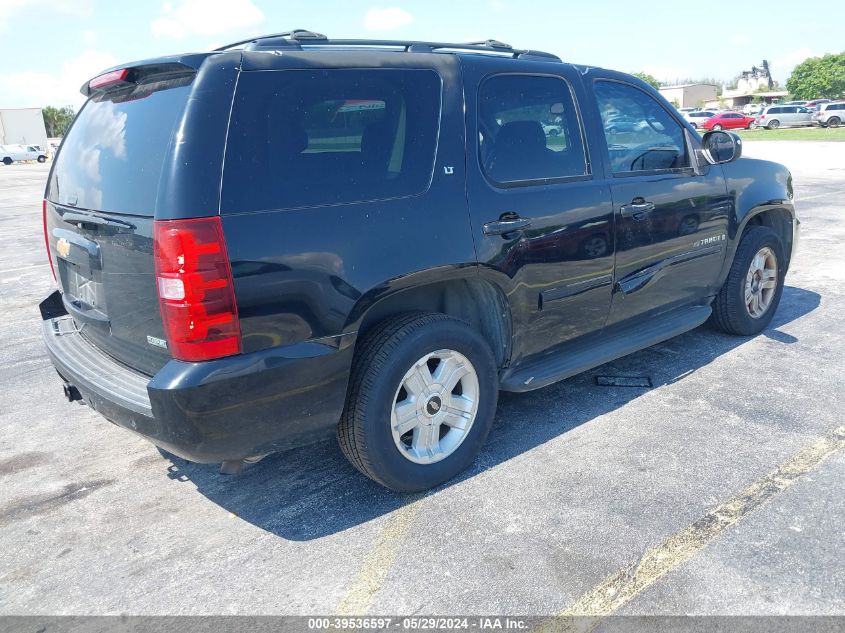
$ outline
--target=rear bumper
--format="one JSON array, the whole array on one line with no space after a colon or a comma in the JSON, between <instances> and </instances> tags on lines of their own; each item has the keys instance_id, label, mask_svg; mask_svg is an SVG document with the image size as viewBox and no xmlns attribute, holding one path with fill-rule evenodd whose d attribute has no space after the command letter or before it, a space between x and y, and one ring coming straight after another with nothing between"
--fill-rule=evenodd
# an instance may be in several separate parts
<instances>
[{"instance_id":1,"label":"rear bumper","mask_svg":"<svg viewBox=\"0 0 845 633\"><path fill-rule=\"evenodd\" d=\"M78 331L70 317L51 314L43 305L56 299L52 296L42 304L42 333L51 360L62 378L77 388L87 403L111 422L140 434L161 448L194 462L213 463L281 450L314 442L332 433L343 409L352 357L354 335L282 347L200 363L190 363L171 360L153 378L120 364L93 345Z\"/></svg>"}]
</instances>

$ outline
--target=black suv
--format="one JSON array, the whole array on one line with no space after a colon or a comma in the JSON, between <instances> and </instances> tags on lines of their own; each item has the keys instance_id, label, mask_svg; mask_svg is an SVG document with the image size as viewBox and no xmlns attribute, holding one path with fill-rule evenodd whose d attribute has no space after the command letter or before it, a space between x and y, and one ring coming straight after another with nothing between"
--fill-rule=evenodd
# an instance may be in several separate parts
<instances>
[{"instance_id":1,"label":"black suv","mask_svg":"<svg viewBox=\"0 0 845 633\"><path fill-rule=\"evenodd\" d=\"M797 230L790 173L779 164L740 158L741 141L726 131L700 135L650 86L627 74L565 63L545 52L514 49L497 41L469 44L328 39L316 33L297 31L240 42L213 52L155 59L113 69L91 80L81 89L89 98L65 138L51 172L43 206L45 240L58 289L41 304L44 338L69 400L82 399L111 421L139 433L173 454L236 472L244 460L317 440L334 431L347 458L363 473L393 490L422 490L448 480L472 463L491 428L499 389L518 392L537 389L711 321L723 331L752 336L766 327L778 305Z\"/></svg>"}]
</instances>

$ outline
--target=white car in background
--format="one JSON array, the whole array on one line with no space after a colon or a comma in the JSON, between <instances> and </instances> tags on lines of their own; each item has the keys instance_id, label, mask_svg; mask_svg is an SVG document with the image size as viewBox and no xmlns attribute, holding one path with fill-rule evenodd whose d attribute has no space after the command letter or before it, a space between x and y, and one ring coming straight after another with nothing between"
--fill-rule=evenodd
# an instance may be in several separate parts
<instances>
[{"instance_id":1,"label":"white car in background","mask_svg":"<svg viewBox=\"0 0 845 633\"><path fill-rule=\"evenodd\" d=\"M682 113L685 119L691 123L696 129L700 127L702 123L717 113L715 110L697 110L689 112L684 112Z\"/></svg>"},{"instance_id":2,"label":"white car in background","mask_svg":"<svg viewBox=\"0 0 845 633\"><path fill-rule=\"evenodd\" d=\"M0 161L6 165L10 165L16 161L25 161L36 160L41 163L45 162L47 157L46 152L42 150L37 146L3 145L0 148Z\"/></svg>"}]
</instances>

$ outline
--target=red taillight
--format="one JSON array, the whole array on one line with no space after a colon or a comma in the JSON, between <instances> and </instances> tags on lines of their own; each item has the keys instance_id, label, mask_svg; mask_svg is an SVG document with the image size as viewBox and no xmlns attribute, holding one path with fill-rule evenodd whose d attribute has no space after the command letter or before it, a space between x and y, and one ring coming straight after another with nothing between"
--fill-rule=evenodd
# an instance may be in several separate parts
<instances>
[{"instance_id":1,"label":"red taillight","mask_svg":"<svg viewBox=\"0 0 845 633\"><path fill-rule=\"evenodd\" d=\"M175 359L188 361L201 361L236 354L242 351L240 329L231 270L219 216L207 218L155 222L154 251L157 285L162 317L170 351Z\"/></svg>"},{"instance_id":2,"label":"red taillight","mask_svg":"<svg viewBox=\"0 0 845 633\"><path fill-rule=\"evenodd\" d=\"M57 279L51 253L50 242L47 224L47 203L46 199L42 199L42 216L45 245L49 263L54 281L58 280Z\"/></svg>"},{"instance_id":3,"label":"red taillight","mask_svg":"<svg viewBox=\"0 0 845 633\"><path fill-rule=\"evenodd\" d=\"M124 81L128 73L128 69L122 69L111 71L98 76L92 79L88 83L89 90L95 90L106 86Z\"/></svg>"}]
</instances>

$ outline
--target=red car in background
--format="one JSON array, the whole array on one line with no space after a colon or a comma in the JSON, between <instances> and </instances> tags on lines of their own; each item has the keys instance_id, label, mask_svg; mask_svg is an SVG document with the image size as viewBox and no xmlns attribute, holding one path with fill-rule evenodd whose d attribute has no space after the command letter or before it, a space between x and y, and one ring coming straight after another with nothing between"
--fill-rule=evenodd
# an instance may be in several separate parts
<instances>
[{"instance_id":1,"label":"red car in background","mask_svg":"<svg viewBox=\"0 0 845 633\"><path fill-rule=\"evenodd\" d=\"M727 112L722 112L706 120L701 126L706 130L739 129L749 129L755 125L755 117L744 115L738 112L729 111Z\"/></svg>"}]
</instances>

